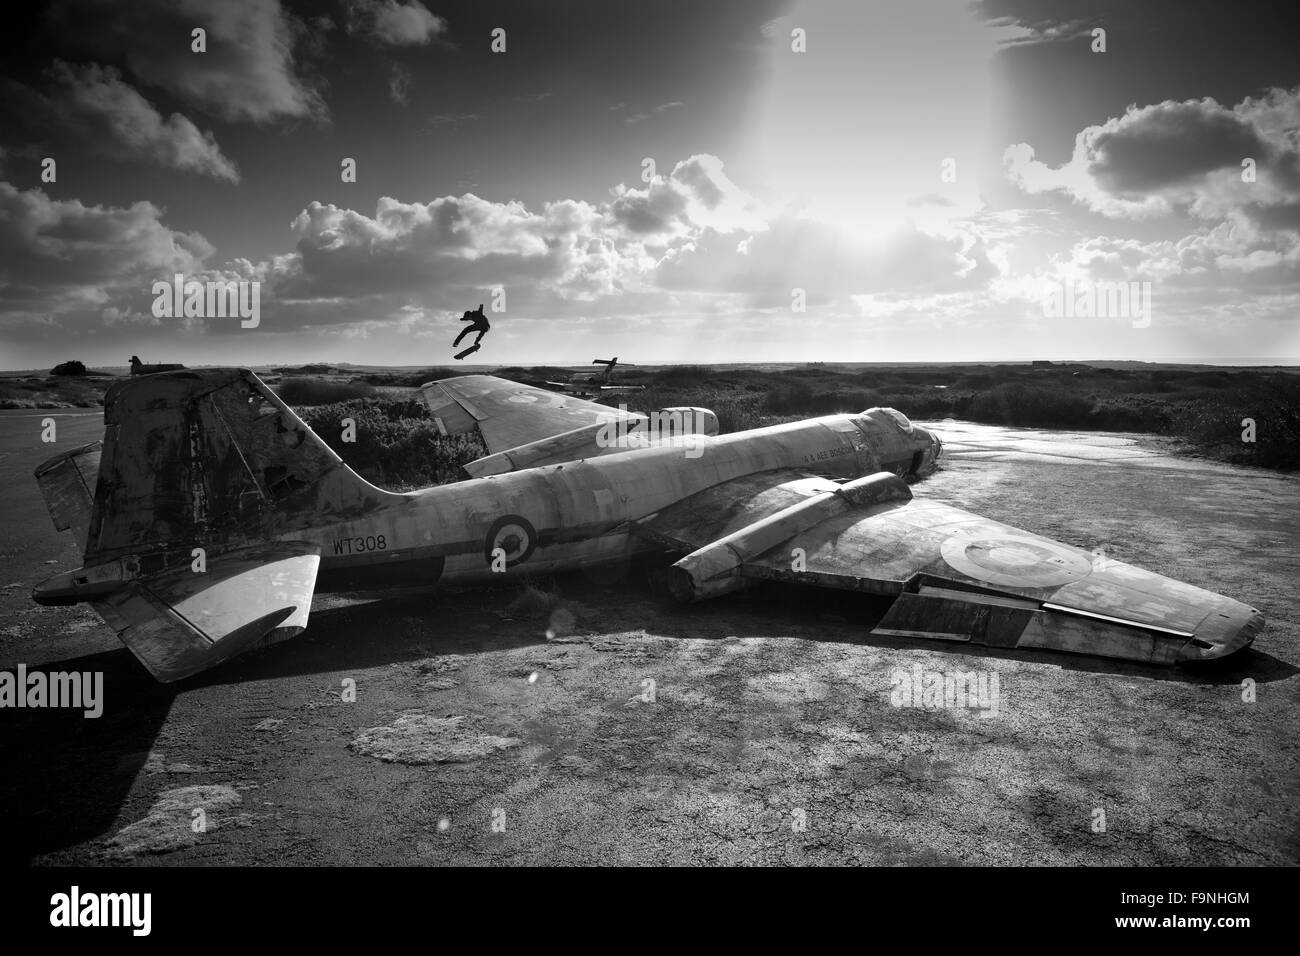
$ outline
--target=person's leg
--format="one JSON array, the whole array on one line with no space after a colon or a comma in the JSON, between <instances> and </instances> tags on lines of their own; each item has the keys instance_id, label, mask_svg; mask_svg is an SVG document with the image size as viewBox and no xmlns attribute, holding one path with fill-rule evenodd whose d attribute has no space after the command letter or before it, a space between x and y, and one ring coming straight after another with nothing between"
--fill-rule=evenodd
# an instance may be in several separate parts
<instances>
[{"instance_id":1,"label":"person's leg","mask_svg":"<svg viewBox=\"0 0 1300 956\"><path fill-rule=\"evenodd\" d=\"M477 347L481 341L487 330L485 329L480 329L474 343Z\"/></svg>"},{"instance_id":2,"label":"person's leg","mask_svg":"<svg viewBox=\"0 0 1300 956\"><path fill-rule=\"evenodd\" d=\"M472 325L467 325L457 336L453 343L453 347L457 347L463 338L475 329Z\"/></svg>"}]
</instances>

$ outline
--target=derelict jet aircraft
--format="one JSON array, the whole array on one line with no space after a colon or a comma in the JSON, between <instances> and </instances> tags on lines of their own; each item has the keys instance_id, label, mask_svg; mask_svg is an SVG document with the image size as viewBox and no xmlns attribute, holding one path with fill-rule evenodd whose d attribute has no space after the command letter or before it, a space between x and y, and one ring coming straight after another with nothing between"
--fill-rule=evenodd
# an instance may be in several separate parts
<instances>
[{"instance_id":1,"label":"derelict jet aircraft","mask_svg":"<svg viewBox=\"0 0 1300 956\"><path fill-rule=\"evenodd\" d=\"M645 390L643 385L613 385L614 371L620 360L616 356L609 360L594 359L591 364L605 366L603 372L580 373L572 375L567 382L558 382L546 381L547 385L573 395L596 398L605 396L629 394ZM625 368L634 366L624 363Z\"/></svg>"},{"instance_id":2,"label":"derelict jet aircraft","mask_svg":"<svg viewBox=\"0 0 1300 956\"><path fill-rule=\"evenodd\" d=\"M595 565L658 549L681 557L668 571L671 591L685 601L707 599L771 579L892 597L876 633L1009 648L1037 648L1163 664L1222 657L1250 644L1263 623L1261 614L1240 602L1059 543L913 495L903 478L929 472L942 450L939 440L892 409L875 409L720 435L715 415L701 408L667 410L656 419L480 374L422 385L421 393L444 435L479 430L490 454L466 466L470 479L409 494L383 491L355 474L251 370L215 369L169 372L116 383L105 394L105 439L47 460L35 473L57 529L72 529L85 544L83 566L39 584L32 597L44 605L88 601L158 681L183 679L253 647L285 640L303 632L316 588L482 582Z\"/></svg>"}]
</instances>

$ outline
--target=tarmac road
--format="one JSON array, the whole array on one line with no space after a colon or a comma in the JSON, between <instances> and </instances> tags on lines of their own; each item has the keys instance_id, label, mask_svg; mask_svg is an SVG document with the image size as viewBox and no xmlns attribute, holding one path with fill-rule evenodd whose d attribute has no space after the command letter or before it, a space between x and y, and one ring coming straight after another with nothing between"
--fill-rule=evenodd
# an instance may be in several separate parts
<instances>
[{"instance_id":1,"label":"tarmac road","mask_svg":"<svg viewBox=\"0 0 1300 956\"><path fill-rule=\"evenodd\" d=\"M1231 595L1261 609L1269 621L1252 649L1211 669L1188 672L1030 652L1005 653L867 636L880 606L865 598L784 588L687 607L659 602L634 572L625 583L561 577L557 609L507 611L501 589L318 597L306 635L178 686L162 687L143 674L92 611L35 607L28 588L79 560L69 536L54 533L30 472L44 456L100 436L98 412L0 412L0 479L6 492L0 567L0 670L26 664L105 673L105 715L92 721L62 710L0 710L0 806L8 850L40 863L261 864L463 863L798 864L1294 864L1300 861L1300 768L1297 751L1300 628L1293 592L1300 577L1300 479L1171 456L1160 442L1135 436L1008 430L953 422L931 423L945 441L945 467L913 491ZM890 706L891 676L919 664L925 672L972 672L999 681L998 713ZM59 422L55 449L38 441L46 414Z\"/></svg>"}]
</instances>

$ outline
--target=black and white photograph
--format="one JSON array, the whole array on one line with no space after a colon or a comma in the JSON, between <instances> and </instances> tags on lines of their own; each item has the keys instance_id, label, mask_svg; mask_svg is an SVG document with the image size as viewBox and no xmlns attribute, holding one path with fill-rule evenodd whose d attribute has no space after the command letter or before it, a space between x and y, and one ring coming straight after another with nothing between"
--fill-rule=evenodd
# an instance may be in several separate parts
<instances>
[{"instance_id":1,"label":"black and white photograph","mask_svg":"<svg viewBox=\"0 0 1300 956\"><path fill-rule=\"evenodd\" d=\"M931 899L980 886L985 868L1123 869L1125 882L1085 907L1114 937L1164 925L1248 939L1252 901L1232 873L1300 864L1300 35L1294 3L1094 0L444 0L55 0L6 6L0 101L0 809L5 858L17 867L94 873L24 920L149 935L144 907L107 899L116 872L275 867L860 868L961 867ZM1180 879L1182 868L1215 868L1216 882Z\"/></svg>"}]
</instances>

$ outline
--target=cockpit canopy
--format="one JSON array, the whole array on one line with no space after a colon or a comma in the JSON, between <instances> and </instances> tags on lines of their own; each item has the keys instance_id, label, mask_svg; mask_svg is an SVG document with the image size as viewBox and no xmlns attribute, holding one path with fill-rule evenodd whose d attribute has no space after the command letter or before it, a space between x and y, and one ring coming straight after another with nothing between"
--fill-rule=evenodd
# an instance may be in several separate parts
<instances>
[{"instance_id":1,"label":"cockpit canopy","mask_svg":"<svg viewBox=\"0 0 1300 956\"><path fill-rule=\"evenodd\" d=\"M906 434L911 435L914 430L914 425L904 414L892 408L884 407L873 407L866 410L863 414L878 421L890 421Z\"/></svg>"}]
</instances>

